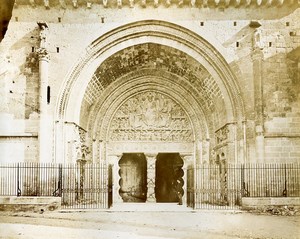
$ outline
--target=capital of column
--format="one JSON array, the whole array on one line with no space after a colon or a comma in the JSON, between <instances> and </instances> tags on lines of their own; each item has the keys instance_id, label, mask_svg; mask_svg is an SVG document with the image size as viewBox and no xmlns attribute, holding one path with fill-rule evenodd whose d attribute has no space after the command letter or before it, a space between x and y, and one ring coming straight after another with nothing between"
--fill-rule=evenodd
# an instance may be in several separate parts
<instances>
[{"instance_id":1,"label":"capital of column","mask_svg":"<svg viewBox=\"0 0 300 239\"><path fill-rule=\"evenodd\" d=\"M37 52L39 59L39 61L44 61L49 62L50 60L50 56L48 50L45 48L39 48L38 47Z\"/></svg>"},{"instance_id":2,"label":"capital of column","mask_svg":"<svg viewBox=\"0 0 300 239\"><path fill-rule=\"evenodd\" d=\"M186 166L193 164L194 157L192 156L194 155L181 155L181 156L184 160L184 167L188 167Z\"/></svg>"}]
</instances>

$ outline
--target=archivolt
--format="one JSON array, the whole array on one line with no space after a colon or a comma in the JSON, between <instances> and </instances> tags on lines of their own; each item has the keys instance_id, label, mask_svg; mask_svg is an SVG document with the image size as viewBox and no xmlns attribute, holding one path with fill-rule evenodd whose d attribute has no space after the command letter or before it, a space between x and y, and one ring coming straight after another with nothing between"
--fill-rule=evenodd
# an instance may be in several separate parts
<instances>
[{"instance_id":1,"label":"archivolt","mask_svg":"<svg viewBox=\"0 0 300 239\"><path fill-rule=\"evenodd\" d=\"M99 101L95 104L93 109L90 111L95 113L89 117L89 130L92 134L92 137L97 139L106 140L111 119L118 108L126 99L137 93L148 91L160 92L169 96L175 101L186 111L186 115L188 115L193 127L194 139L204 139L209 138L208 120L206 114L204 114L203 109L199 104L197 100L191 92L187 88L183 87L180 81L176 83L170 79L151 75L143 76L142 71L140 76L132 77L130 74L111 84L108 90L103 95Z\"/></svg>"},{"instance_id":2,"label":"archivolt","mask_svg":"<svg viewBox=\"0 0 300 239\"><path fill-rule=\"evenodd\" d=\"M79 122L80 107L85 90L88 83L96 69L103 61L111 55L129 46L150 42L165 45L171 45L194 58L204 66L216 81L223 94L226 108L228 112L227 121L232 121L241 118L244 114L244 106L235 77L227 63L220 53L209 43L197 34L183 27L167 22L150 20L148 21L136 22L116 28L102 36L92 43L87 49L86 53L79 61L72 71L67 77L62 88L57 106L57 115L58 119L71 119L76 122Z\"/></svg>"}]
</instances>

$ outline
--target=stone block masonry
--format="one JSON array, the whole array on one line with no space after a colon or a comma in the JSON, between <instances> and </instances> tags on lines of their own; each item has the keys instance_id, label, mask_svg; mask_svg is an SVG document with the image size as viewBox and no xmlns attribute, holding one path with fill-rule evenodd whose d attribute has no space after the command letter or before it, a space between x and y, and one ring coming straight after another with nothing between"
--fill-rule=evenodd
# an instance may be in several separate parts
<instances>
[{"instance_id":1,"label":"stone block masonry","mask_svg":"<svg viewBox=\"0 0 300 239\"><path fill-rule=\"evenodd\" d=\"M61 207L61 198L59 197L26 197L0 196L0 211L8 211L12 212L29 211L43 213L43 212L48 211L59 210Z\"/></svg>"},{"instance_id":2,"label":"stone block masonry","mask_svg":"<svg viewBox=\"0 0 300 239\"><path fill-rule=\"evenodd\" d=\"M100 37L123 25L138 21L149 20L148 15L155 20L170 22L181 26L202 37L214 47L216 52L220 52L233 72L245 109L244 119L247 123L246 128L245 142L240 142L240 148L247 144L248 159L255 157L256 134L260 133L264 143L262 153L266 162L300 162L300 90L299 55L295 52L299 51L300 44L299 39L300 32L299 11L292 6L288 7L284 4L275 18L273 7L242 8L236 9L230 6L222 10L218 8L187 8L186 3L182 8L158 6L159 12L148 7L142 8L136 6L132 9L124 5L122 9L105 8L100 4L94 4L90 7L81 5L77 8L68 5L64 11L59 4L50 5L50 10L37 4L36 8L20 4L14 8L12 18L7 33L0 46L1 63L0 68L0 95L4 102L0 107L0 148L4 153L0 161L40 161L38 154L40 130L39 123L41 114L39 96L40 98L39 68L37 51L40 43L38 21L46 21L49 27L47 46L50 55L48 84L51 94L47 105L49 120L49 144L51 148L50 156L54 155L55 129L54 128L59 95L63 89L65 82L80 59L91 50L89 46ZM140 46L125 46L117 53L111 51L111 57L102 66L103 72L96 72L87 87L85 101L81 108L88 111L96 98L100 97L106 85L98 84L108 82L134 68L151 66L157 70L168 68L182 77L192 79L195 88L202 92L203 99L202 105L211 106L210 102L216 102L218 112L213 116L214 120L210 125L212 133L227 122L224 116L228 110L222 104L223 97L213 79L206 76L212 69L194 69L196 65L192 56L186 57L182 56L176 45L165 46L165 41L153 43L149 42ZM255 29L249 26L250 22L256 19L266 19L259 22L261 26L261 75L253 68L253 36ZM259 132L256 132L256 110L257 89L262 89L263 121ZM261 77L263 86L257 88L256 74ZM80 123L88 124L84 113ZM239 132L238 138L243 139L243 132ZM215 146L211 140L211 149ZM176 70L183 70L179 74Z\"/></svg>"}]
</instances>

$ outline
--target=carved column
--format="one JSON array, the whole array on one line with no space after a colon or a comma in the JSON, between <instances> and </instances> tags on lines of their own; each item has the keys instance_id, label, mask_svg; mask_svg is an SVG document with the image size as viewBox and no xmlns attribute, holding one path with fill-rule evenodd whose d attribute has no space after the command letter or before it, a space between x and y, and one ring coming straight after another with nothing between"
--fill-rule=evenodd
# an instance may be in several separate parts
<instances>
[{"instance_id":1,"label":"carved column","mask_svg":"<svg viewBox=\"0 0 300 239\"><path fill-rule=\"evenodd\" d=\"M48 115L47 91L48 85L48 76L49 58L49 54L46 48L46 40L48 29L47 23L38 23L40 30L40 47L37 51L39 59L39 88L40 86L39 95L40 115L39 138L39 158L40 162L50 162L52 161L50 156L52 155L52 150L49 143L50 139L50 121Z\"/></svg>"},{"instance_id":2,"label":"carved column","mask_svg":"<svg viewBox=\"0 0 300 239\"><path fill-rule=\"evenodd\" d=\"M184 182L183 188L184 192L184 194L182 198L183 205L186 205L187 203L188 184L187 179L188 181L187 174L189 172L187 172L189 165L190 165L194 164L194 160L195 160L192 155L186 155L181 157L184 159L184 164L182 168L184 172L183 178Z\"/></svg>"},{"instance_id":3,"label":"carved column","mask_svg":"<svg viewBox=\"0 0 300 239\"><path fill-rule=\"evenodd\" d=\"M119 164L118 163L121 157L122 156L112 155L114 156L109 156L107 160L108 162L108 164L112 165L113 169L112 172L113 173L112 178L113 176L112 195L113 199L112 200L113 204L118 203L122 203L123 201L119 193L120 187L120 179L121 179L119 170L120 170Z\"/></svg>"},{"instance_id":4,"label":"carved column","mask_svg":"<svg viewBox=\"0 0 300 239\"><path fill-rule=\"evenodd\" d=\"M156 157L155 155L151 155L147 154L146 156L147 160L147 185L148 189L147 194L147 202L156 202L155 193L155 179L156 161Z\"/></svg>"}]
</instances>

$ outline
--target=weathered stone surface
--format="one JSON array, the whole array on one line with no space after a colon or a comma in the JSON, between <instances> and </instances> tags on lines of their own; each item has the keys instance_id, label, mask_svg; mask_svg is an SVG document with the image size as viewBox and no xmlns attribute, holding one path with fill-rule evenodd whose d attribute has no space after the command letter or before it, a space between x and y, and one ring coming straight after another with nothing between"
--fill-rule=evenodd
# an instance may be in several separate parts
<instances>
[{"instance_id":1,"label":"weathered stone surface","mask_svg":"<svg viewBox=\"0 0 300 239\"><path fill-rule=\"evenodd\" d=\"M275 17L273 13L274 9L258 4L260 11L254 8L243 8L244 4L240 4L238 9L227 7L221 15L218 8L202 9L197 2L184 2L181 8L164 8L161 2L156 3L159 10L153 16L153 10L148 7L142 8L133 5L134 11L129 7L129 2L108 2L107 8L103 8L102 3L92 1L88 3L79 1L76 6L63 1L49 1L49 6L43 2L37 1L35 8L20 0L15 7L8 31L0 46L0 94L2 102L0 108L0 125L1 145L7 162L11 157L16 161L42 161L38 156L38 144L40 108L40 97L39 70L37 50L40 45L38 21L47 21L49 29L46 46L50 54L48 83L50 100L47 106L47 118L49 122L49 146L52 161L59 161L73 150L76 134L75 129L64 122L73 122L97 133L97 123L94 110L99 98L112 94L114 83L124 76L132 74L132 78L137 77L146 68L157 72L163 79L175 75L173 82L181 82L177 88L184 87L186 97L180 96L176 99L191 122L201 121L202 127L191 127L194 135L203 141L195 146L197 157L215 160L216 155L225 153L228 160L242 162L246 160L253 162L260 160L267 162L300 162L300 89L299 58L300 32L299 12L294 5L287 7L285 1ZM190 37L199 36L213 48L216 55L227 64L235 82L222 86L222 80L217 81L218 76L224 80L224 69L219 65L207 65L206 59L210 57L191 41L176 42L172 31L168 29L167 36L161 37L159 32L151 38L146 35L132 37L128 34L129 41L120 43L112 41L95 57L103 59L101 63L93 68L97 70L86 75L85 85L80 85L77 92L72 92L73 101L72 110L74 114L62 119L57 114L68 79L72 76L74 69L82 67L78 62L90 52L97 39L109 35L115 29L127 24L139 21L147 20L150 15L156 20L169 22L190 30ZM110 152L107 142L111 138L97 138L99 134L87 132L87 145L91 146L92 142L103 142L101 148L98 144L94 149L102 148ZM230 140L220 140L218 133L228 122L234 124L230 132ZM165 94L168 90L175 100L175 84L161 84ZM243 105L243 109L229 108L238 96ZM254 19L264 19L254 26L249 24ZM105 155L105 152L91 152L91 155ZM120 88L114 95L126 94ZM232 86L236 86L238 94L233 93ZM236 116L235 111L242 111L242 116ZM183 46L189 49L185 52L179 49ZM190 4L196 8L186 11ZM143 84L152 84L148 79ZM208 144L202 149L204 140ZM257 66L257 56L261 60ZM199 109L192 103L194 99ZM143 41L135 44L136 39ZM259 75L262 81L256 81ZM91 61L85 64L95 64ZM156 86L155 91L161 90ZM150 27L148 31L155 29ZM232 118L228 120L230 113Z\"/></svg>"},{"instance_id":2,"label":"weathered stone surface","mask_svg":"<svg viewBox=\"0 0 300 239\"><path fill-rule=\"evenodd\" d=\"M61 198L59 197L27 197L1 196L0 199L0 211L11 211L15 212L26 211L30 211L42 213L46 211L50 211L57 210L61 208Z\"/></svg>"}]
</instances>

